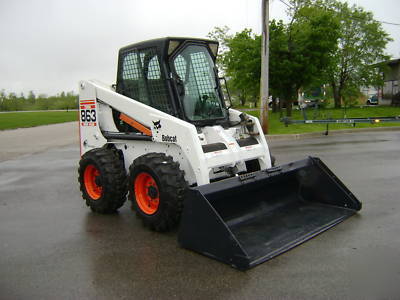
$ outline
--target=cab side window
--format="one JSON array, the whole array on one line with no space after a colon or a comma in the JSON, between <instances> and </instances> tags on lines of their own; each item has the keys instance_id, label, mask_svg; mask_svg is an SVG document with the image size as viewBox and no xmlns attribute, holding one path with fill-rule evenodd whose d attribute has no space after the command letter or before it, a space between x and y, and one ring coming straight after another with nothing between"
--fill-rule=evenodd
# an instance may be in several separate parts
<instances>
[{"instance_id":1,"label":"cab side window","mask_svg":"<svg viewBox=\"0 0 400 300\"><path fill-rule=\"evenodd\" d=\"M124 95L138 101L170 114L172 113L169 96L166 84L166 80L164 75L161 70L158 56L154 48L148 48L144 49L134 50L125 54L123 58L121 80L120 85L117 90Z\"/></svg>"}]
</instances>

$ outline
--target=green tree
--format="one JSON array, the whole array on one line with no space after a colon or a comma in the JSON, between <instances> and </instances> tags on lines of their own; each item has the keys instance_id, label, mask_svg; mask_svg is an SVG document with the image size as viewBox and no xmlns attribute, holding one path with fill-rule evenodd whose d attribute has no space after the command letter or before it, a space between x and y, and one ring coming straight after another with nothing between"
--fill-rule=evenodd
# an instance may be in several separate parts
<instances>
[{"instance_id":1,"label":"green tree","mask_svg":"<svg viewBox=\"0 0 400 300\"><path fill-rule=\"evenodd\" d=\"M241 32L237 33L226 41L226 44L229 49L224 55L223 60L223 64L230 83L237 90L237 94L242 105L249 99L256 107L259 98L261 63L261 38L259 35L255 35L250 29L245 29Z\"/></svg>"},{"instance_id":2,"label":"green tree","mask_svg":"<svg viewBox=\"0 0 400 300\"><path fill-rule=\"evenodd\" d=\"M217 61L217 65L218 69L223 71L224 73L225 71L225 66L223 62L225 55L229 50L229 48L227 44L229 40L233 37L228 33L230 29L227 25L222 27L215 27L212 31L207 34L207 37L213 40L215 40L219 42L218 54Z\"/></svg>"},{"instance_id":3,"label":"green tree","mask_svg":"<svg viewBox=\"0 0 400 300\"><path fill-rule=\"evenodd\" d=\"M334 16L340 24L338 46L334 54L334 60L330 67L326 70L326 74L332 87L335 105L336 108L341 107L343 101L349 102L359 91L360 87L365 86L376 86L381 85L382 81L379 71L374 65L379 62L388 59L388 56L384 53L387 43L392 40L382 27L381 23L375 20L372 12L367 12L361 7L355 5L350 6L345 2L340 2L336 0L322 1L312 1L311 5L319 7L333 12Z\"/></svg>"},{"instance_id":4,"label":"green tree","mask_svg":"<svg viewBox=\"0 0 400 300\"><path fill-rule=\"evenodd\" d=\"M227 43L234 37L229 34L230 29L227 25L222 27L215 27L212 31L208 33L207 37L211 39L219 42L218 55L216 63L218 70L222 73L223 77L227 75L227 68L226 63L229 59L225 56L231 51ZM228 89L234 103L239 101L240 105L244 106L246 102L247 98L246 91L236 85L232 78L228 77L227 80Z\"/></svg>"},{"instance_id":5,"label":"green tree","mask_svg":"<svg viewBox=\"0 0 400 300\"><path fill-rule=\"evenodd\" d=\"M270 35L271 41L270 57L271 65L270 72L272 90L278 91L278 95L286 101L287 115L291 115L292 102L297 98L297 94L300 88L307 88L317 84L322 83L324 70L332 65L333 55L336 50L339 33L339 25L333 14L330 10L315 6L305 6L306 1L292 0L289 12L291 19L290 23L286 25L281 22L272 22Z\"/></svg>"},{"instance_id":6,"label":"green tree","mask_svg":"<svg viewBox=\"0 0 400 300\"><path fill-rule=\"evenodd\" d=\"M36 96L32 90L30 92L29 90L28 99L35 99L36 97Z\"/></svg>"},{"instance_id":7,"label":"green tree","mask_svg":"<svg viewBox=\"0 0 400 300\"><path fill-rule=\"evenodd\" d=\"M291 16L290 24L285 24L281 21L271 20L270 25L270 94L278 97L287 104L287 115L291 115L292 102L296 99L298 90L303 87L308 87L322 81L321 75L332 62L333 54L336 50L339 26L331 11L318 7L304 6L303 1L291 1L293 7L289 12ZM248 28L225 40L229 50L225 52L223 62L226 72L232 83L241 93L243 99L251 99L257 104L259 96L261 63L260 53L261 47L261 37L252 33Z\"/></svg>"},{"instance_id":8,"label":"green tree","mask_svg":"<svg viewBox=\"0 0 400 300\"><path fill-rule=\"evenodd\" d=\"M4 89L0 90L0 111L5 111L6 109L6 103L7 97Z\"/></svg>"},{"instance_id":9,"label":"green tree","mask_svg":"<svg viewBox=\"0 0 400 300\"><path fill-rule=\"evenodd\" d=\"M299 0L291 0L291 7L288 12L291 17L290 24L285 24L281 21L271 20L270 25L270 64L269 68L270 76L270 94L286 102L287 113L290 117L292 103L297 97L297 93L300 88L306 88L310 86L324 83L323 77L325 69L332 65L333 55L336 50L339 33L339 25L332 11L320 6L315 5L311 6L309 1ZM254 34L249 28L230 36L227 27L220 28L216 27L208 36L217 39L223 46L221 65L229 80L229 85L234 87L235 93L240 100L242 105L248 100L252 101L256 105L259 99L261 63L261 36Z\"/></svg>"}]
</instances>

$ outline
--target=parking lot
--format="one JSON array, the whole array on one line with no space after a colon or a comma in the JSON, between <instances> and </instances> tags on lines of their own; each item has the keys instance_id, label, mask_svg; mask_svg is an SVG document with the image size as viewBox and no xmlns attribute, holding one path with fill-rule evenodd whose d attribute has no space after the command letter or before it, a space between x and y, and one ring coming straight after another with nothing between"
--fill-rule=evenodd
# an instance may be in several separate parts
<instances>
[{"instance_id":1,"label":"parking lot","mask_svg":"<svg viewBox=\"0 0 400 300\"><path fill-rule=\"evenodd\" d=\"M40 148L36 154L22 153L18 155L3 157L0 168L0 299L37 299L86 298L107 299L124 298L147 299L254 299L277 298L315 299L378 298L397 298L400 293L400 199L399 195L400 173L400 131L386 131L357 133L296 140L271 140L270 146L279 164L301 159L309 155L320 157L363 203L363 208L359 214L292 250L246 272L238 271L228 266L179 247L176 232L165 234L151 232L144 228L126 203L118 214L105 216L92 213L82 200L77 183L78 145L71 142L77 132L72 130L65 138L70 140L63 146L61 142L53 147Z\"/></svg>"}]
</instances>

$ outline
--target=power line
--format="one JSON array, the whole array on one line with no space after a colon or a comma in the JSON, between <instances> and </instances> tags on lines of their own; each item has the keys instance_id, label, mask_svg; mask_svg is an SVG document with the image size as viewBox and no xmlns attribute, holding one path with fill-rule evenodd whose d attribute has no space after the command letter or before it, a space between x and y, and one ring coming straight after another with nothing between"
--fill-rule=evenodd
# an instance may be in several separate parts
<instances>
[{"instance_id":1,"label":"power line","mask_svg":"<svg viewBox=\"0 0 400 300\"><path fill-rule=\"evenodd\" d=\"M292 8L294 8L292 6L288 4L284 1L282 0L278 0L281 2L287 6L287 7Z\"/></svg>"},{"instance_id":2,"label":"power line","mask_svg":"<svg viewBox=\"0 0 400 300\"><path fill-rule=\"evenodd\" d=\"M378 22L391 25L400 26L400 24L396 23L389 22L383 21L378 21Z\"/></svg>"}]
</instances>

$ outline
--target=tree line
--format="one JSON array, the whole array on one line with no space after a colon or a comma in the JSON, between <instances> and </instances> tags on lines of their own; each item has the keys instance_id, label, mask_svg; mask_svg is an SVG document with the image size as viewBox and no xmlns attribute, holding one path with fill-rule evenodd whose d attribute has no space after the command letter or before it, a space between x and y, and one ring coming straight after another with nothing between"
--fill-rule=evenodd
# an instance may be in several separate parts
<instances>
[{"instance_id":1,"label":"tree line","mask_svg":"<svg viewBox=\"0 0 400 300\"><path fill-rule=\"evenodd\" d=\"M287 12L290 20L287 24L280 20L271 20L269 24L269 51L270 55L269 76L269 93L275 98L281 99L280 104L285 103L287 114L291 115L291 104L296 100L300 91L322 86L328 87L337 109L359 95L361 86L379 86L383 84L381 71L376 64L389 58L384 51L388 42L392 40L382 27L380 22L375 20L372 13L365 11L362 7L335 0L289 0ZM228 79L228 84L234 97L243 105L247 102L253 102L256 106L259 101L261 65L261 36L253 33L251 29L246 29L230 35L228 26L214 28L207 36L214 39L220 42L218 65Z\"/></svg>"},{"instance_id":2,"label":"tree line","mask_svg":"<svg viewBox=\"0 0 400 300\"><path fill-rule=\"evenodd\" d=\"M62 92L54 96L49 96L42 94L36 96L34 92L30 91L26 97L22 92L19 96L12 92L7 94L4 90L0 90L0 111L19 111L42 110L63 110L78 109L78 96L72 92Z\"/></svg>"}]
</instances>

